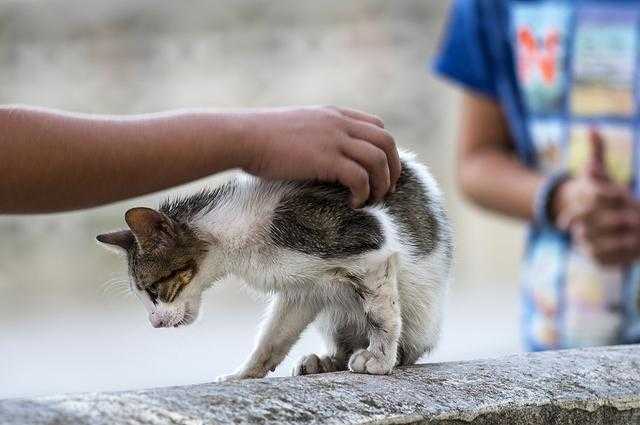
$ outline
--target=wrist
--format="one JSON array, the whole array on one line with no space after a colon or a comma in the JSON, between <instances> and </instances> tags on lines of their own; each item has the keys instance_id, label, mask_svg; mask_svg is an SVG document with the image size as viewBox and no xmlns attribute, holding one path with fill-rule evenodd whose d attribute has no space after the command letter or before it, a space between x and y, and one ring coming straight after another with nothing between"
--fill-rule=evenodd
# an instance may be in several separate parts
<instances>
[{"instance_id":1,"label":"wrist","mask_svg":"<svg viewBox=\"0 0 640 425\"><path fill-rule=\"evenodd\" d=\"M572 180L568 178L559 182L556 186L554 190L550 193L550 197L548 213L550 222L554 224L556 227L560 227L559 225L558 218L561 217L563 211L566 211L570 197Z\"/></svg>"},{"instance_id":2,"label":"wrist","mask_svg":"<svg viewBox=\"0 0 640 425\"><path fill-rule=\"evenodd\" d=\"M260 166L268 130L265 126L264 118L261 113L255 110L250 110L235 114L234 119L237 133L232 147L235 163L235 167L249 173L254 174L259 170Z\"/></svg>"},{"instance_id":3,"label":"wrist","mask_svg":"<svg viewBox=\"0 0 640 425\"><path fill-rule=\"evenodd\" d=\"M257 155L258 140L260 131L256 118L256 113L252 111L242 110L236 111L208 112L211 132L214 136L210 139L218 139L219 154L217 157L223 159L225 169L233 169L238 168L246 171L250 169L254 159ZM216 135L221 135L222 137L217 138Z\"/></svg>"},{"instance_id":4,"label":"wrist","mask_svg":"<svg viewBox=\"0 0 640 425\"><path fill-rule=\"evenodd\" d=\"M568 198L568 190L570 181L570 176L565 172L559 172L552 175L546 179L538 191L535 201L534 208L534 220L536 224L542 227L550 227L558 229L557 223L557 219L566 206Z\"/></svg>"}]
</instances>

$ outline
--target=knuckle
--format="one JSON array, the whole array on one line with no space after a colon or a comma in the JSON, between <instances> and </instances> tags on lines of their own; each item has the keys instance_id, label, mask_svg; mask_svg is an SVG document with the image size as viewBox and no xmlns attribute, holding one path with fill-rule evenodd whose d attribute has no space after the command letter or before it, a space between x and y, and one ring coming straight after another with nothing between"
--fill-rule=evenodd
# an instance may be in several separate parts
<instances>
[{"instance_id":1,"label":"knuckle","mask_svg":"<svg viewBox=\"0 0 640 425\"><path fill-rule=\"evenodd\" d=\"M372 117L372 121L377 125L383 128L384 128L384 122L379 116L373 115Z\"/></svg>"},{"instance_id":2,"label":"knuckle","mask_svg":"<svg viewBox=\"0 0 640 425\"><path fill-rule=\"evenodd\" d=\"M368 186L369 182L369 178L368 173L364 170L360 169L356 175L355 180L358 186L363 187Z\"/></svg>"},{"instance_id":3,"label":"knuckle","mask_svg":"<svg viewBox=\"0 0 640 425\"><path fill-rule=\"evenodd\" d=\"M320 107L320 108L326 115L334 117L341 117L342 115L340 108L334 105L325 105Z\"/></svg>"},{"instance_id":4,"label":"knuckle","mask_svg":"<svg viewBox=\"0 0 640 425\"><path fill-rule=\"evenodd\" d=\"M394 138L392 134L387 130L383 130L383 140L387 145L391 147L395 147L396 145L395 139Z\"/></svg>"},{"instance_id":5,"label":"knuckle","mask_svg":"<svg viewBox=\"0 0 640 425\"><path fill-rule=\"evenodd\" d=\"M374 157L375 163L377 167L386 169L388 162L388 160L386 154L382 151L378 149L376 149L375 158Z\"/></svg>"},{"instance_id":6,"label":"knuckle","mask_svg":"<svg viewBox=\"0 0 640 425\"><path fill-rule=\"evenodd\" d=\"M327 111L325 115L325 117L330 124L337 128L342 129L346 126L346 122L347 122L346 118L342 115L331 111Z\"/></svg>"},{"instance_id":7,"label":"knuckle","mask_svg":"<svg viewBox=\"0 0 640 425\"><path fill-rule=\"evenodd\" d=\"M335 128L327 144L327 147L332 150L337 152L336 154L342 155L340 152L343 152L345 147L350 143L350 138L342 131L338 128Z\"/></svg>"}]
</instances>

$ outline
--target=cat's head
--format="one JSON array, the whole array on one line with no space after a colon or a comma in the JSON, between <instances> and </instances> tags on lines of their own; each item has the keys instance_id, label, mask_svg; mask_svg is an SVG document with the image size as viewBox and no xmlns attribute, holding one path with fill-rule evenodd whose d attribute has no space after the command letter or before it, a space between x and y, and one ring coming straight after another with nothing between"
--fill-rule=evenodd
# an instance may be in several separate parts
<instances>
[{"instance_id":1,"label":"cat's head","mask_svg":"<svg viewBox=\"0 0 640 425\"><path fill-rule=\"evenodd\" d=\"M130 229L114 231L96 236L97 240L108 248L127 255L131 289L143 303L149 313L149 320L154 327L170 327L190 324L196 319L199 313L202 292L205 286L204 277L199 272L209 244L197 235L197 230L186 224L175 221L163 213L149 208L132 208L125 213L125 220Z\"/></svg>"}]
</instances>

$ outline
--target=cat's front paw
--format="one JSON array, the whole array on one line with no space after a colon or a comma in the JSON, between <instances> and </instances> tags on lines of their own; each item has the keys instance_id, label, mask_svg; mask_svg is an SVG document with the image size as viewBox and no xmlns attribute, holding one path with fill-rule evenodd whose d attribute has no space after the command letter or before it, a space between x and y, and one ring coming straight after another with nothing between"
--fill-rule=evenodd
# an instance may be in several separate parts
<instances>
[{"instance_id":1,"label":"cat's front paw","mask_svg":"<svg viewBox=\"0 0 640 425\"><path fill-rule=\"evenodd\" d=\"M237 373L234 373L225 375L218 376L215 380L215 382L219 383L236 381L244 379L241 374Z\"/></svg>"},{"instance_id":2,"label":"cat's front paw","mask_svg":"<svg viewBox=\"0 0 640 425\"><path fill-rule=\"evenodd\" d=\"M340 371L345 370L346 366L345 364L334 357L330 356L324 356L320 357L314 354L303 356L294 368L292 375L295 376L324 373Z\"/></svg>"},{"instance_id":3,"label":"cat's front paw","mask_svg":"<svg viewBox=\"0 0 640 425\"><path fill-rule=\"evenodd\" d=\"M348 364L349 370L356 373L375 374L379 375L391 373L395 362L394 360L370 351L366 349L362 349L355 352L351 357Z\"/></svg>"},{"instance_id":4,"label":"cat's front paw","mask_svg":"<svg viewBox=\"0 0 640 425\"><path fill-rule=\"evenodd\" d=\"M216 382L220 383L225 382L229 382L242 380L247 379L255 379L262 378L266 376L267 372L251 371L243 371L225 375L223 375L216 378Z\"/></svg>"}]
</instances>

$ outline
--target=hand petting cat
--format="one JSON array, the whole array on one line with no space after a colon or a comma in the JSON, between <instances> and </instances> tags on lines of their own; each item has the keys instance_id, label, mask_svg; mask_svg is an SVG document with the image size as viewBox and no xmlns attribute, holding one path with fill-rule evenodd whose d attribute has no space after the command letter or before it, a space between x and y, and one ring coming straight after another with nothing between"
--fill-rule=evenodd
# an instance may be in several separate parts
<instances>
[{"instance_id":1,"label":"hand petting cat","mask_svg":"<svg viewBox=\"0 0 640 425\"><path fill-rule=\"evenodd\" d=\"M263 178L282 180L316 180L342 183L352 191L352 204L359 206L369 198L380 199L394 186L400 174L400 163L393 138L383 127L381 120L364 112L333 107L314 107L219 111L205 109L172 111L163 113L128 116L92 115L13 105L0 106L0 156L4 159L0 174L0 213L47 213L93 207L168 188L233 168L239 168Z\"/></svg>"},{"instance_id":2,"label":"hand petting cat","mask_svg":"<svg viewBox=\"0 0 640 425\"><path fill-rule=\"evenodd\" d=\"M360 206L369 199L381 200L397 182L401 171L400 161L393 137L385 129L381 119L356 110L333 107L314 107L310 108L288 108L267 110L253 114L257 127L261 128L258 140L249 147L250 154L246 158L251 160L242 167L252 174L271 180L316 180L341 183L352 191L354 206Z\"/></svg>"}]
</instances>

